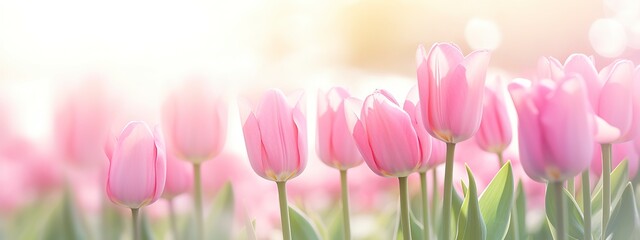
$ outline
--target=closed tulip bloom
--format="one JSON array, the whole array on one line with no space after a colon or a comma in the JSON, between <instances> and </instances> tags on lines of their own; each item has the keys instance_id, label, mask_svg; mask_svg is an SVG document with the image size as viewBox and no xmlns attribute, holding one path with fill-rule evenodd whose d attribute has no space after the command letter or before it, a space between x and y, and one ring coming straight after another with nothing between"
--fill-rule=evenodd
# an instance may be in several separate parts
<instances>
[{"instance_id":1,"label":"closed tulip bloom","mask_svg":"<svg viewBox=\"0 0 640 240\"><path fill-rule=\"evenodd\" d=\"M137 209L155 202L161 195L165 186L166 169L165 148L158 131L152 132L145 122L136 122L128 123L116 140L111 152L106 152L109 159L109 169L107 183L107 194L112 202L133 209Z\"/></svg>"},{"instance_id":2,"label":"closed tulip bloom","mask_svg":"<svg viewBox=\"0 0 640 240\"><path fill-rule=\"evenodd\" d=\"M226 138L227 120L227 107L223 97L209 90L208 85L199 79L188 83L183 87L168 97L164 107L163 116L165 133L166 133L168 146L180 158L196 163L200 163L216 156L220 153L225 143Z\"/></svg>"},{"instance_id":3,"label":"closed tulip bloom","mask_svg":"<svg viewBox=\"0 0 640 240\"><path fill-rule=\"evenodd\" d=\"M421 113L420 114L419 99L419 95L417 86L414 86L408 94L403 106L403 108L408 115L410 116L412 124L418 137L421 160L421 165L418 170L418 172L425 172L431 167L430 163L430 159L432 154L432 142L434 142L424 126ZM442 162L444 162L444 156L446 149L442 151Z\"/></svg>"},{"instance_id":4,"label":"closed tulip bloom","mask_svg":"<svg viewBox=\"0 0 640 240\"><path fill-rule=\"evenodd\" d=\"M171 155L167 155L166 180L164 191L162 195L163 198L170 199L184 193L190 191L193 183L193 170L190 164L186 162L176 158Z\"/></svg>"},{"instance_id":5,"label":"closed tulip bloom","mask_svg":"<svg viewBox=\"0 0 640 240\"><path fill-rule=\"evenodd\" d=\"M505 103L500 93L494 91L486 87L485 93L481 123L478 131L475 137L476 141L481 149L488 152L495 153L501 153L508 147L512 139L512 131Z\"/></svg>"},{"instance_id":6,"label":"closed tulip bloom","mask_svg":"<svg viewBox=\"0 0 640 240\"><path fill-rule=\"evenodd\" d=\"M381 176L392 177L405 177L418 170L422 163L422 159L418 137L410 117L398 104L390 94L384 90L378 90L367 97L361 110L360 119L353 121L349 121L354 123L352 128L353 136L360 151L366 163L373 172Z\"/></svg>"},{"instance_id":7,"label":"closed tulip bloom","mask_svg":"<svg viewBox=\"0 0 640 240\"><path fill-rule=\"evenodd\" d=\"M427 54L423 46L419 47L417 53L417 74L421 107L425 128L433 137L449 143L457 143L468 139L474 135L479 126L482 113L482 103L486 73L491 53L487 51L476 51L464 57L459 48L454 45L446 43L436 43Z\"/></svg>"},{"instance_id":8,"label":"closed tulip bloom","mask_svg":"<svg viewBox=\"0 0 640 240\"><path fill-rule=\"evenodd\" d=\"M582 81L579 77L573 77L560 80L555 82L547 80L543 80L528 87L524 84L519 82L510 84L509 89L519 117L518 131L520 159L523 167L528 176L537 181L559 182L575 176L586 169L589 165L593 154L593 136L591 122L591 111L588 103L586 90Z\"/></svg>"},{"instance_id":9,"label":"closed tulip bloom","mask_svg":"<svg viewBox=\"0 0 640 240\"><path fill-rule=\"evenodd\" d=\"M327 165L341 170L345 170L357 166L361 164L363 160L357 147L348 129L345 114L345 107L344 100L350 96L346 89L339 87L335 87L326 92L320 91L318 95L318 105L317 112L318 116L317 123L317 143L316 147L320 158Z\"/></svg>"},{"instance_id":10,"label":"closed tulip bloom","mask_svg":"<svg viewBox=\"0 0 640 240\"><path fill-rule=\"evenodd\" d=\"M305 168L307 161L307 135L306 118L303 112L302 94L288 98L280 90L272 89L265 93L257 107L249 111L241 110L243 129L246 148L251 166L256 173L265 179L280 182L286 181L299 175Z\"/></svg>"}]
</instances>

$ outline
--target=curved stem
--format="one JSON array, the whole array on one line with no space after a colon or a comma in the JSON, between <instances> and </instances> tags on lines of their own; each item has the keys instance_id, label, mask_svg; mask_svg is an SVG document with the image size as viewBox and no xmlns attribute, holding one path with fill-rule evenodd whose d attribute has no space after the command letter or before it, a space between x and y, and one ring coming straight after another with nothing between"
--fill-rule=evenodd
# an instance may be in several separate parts
<instances>
[{"instance_id":1,"label":"curved stem","mask_svg":"<svg viewBox=\"0 0 640 240\"><path fill-rule=\"evenodd\" d=\"M432 188L431 209L431 221L434 226L434 229L439 229L438 223L439 221L435 218L440 215L438 215L438 202L439 196L438 185L438 181L436 167L432 167Z\"/></svg>"},{"instance_id":2,"label":"curved stem","mask_svg":"<svg viewBox=\"0 0 640 240\"><path fill-rule=\"evenodd\" d=\"M133 240L139 240L141 239L140 237L139 220L139 209L135 208L136 209L131 208L132 216Z\"/></svg>"},{"instance_id":3,"label":"curved stem","mask_svg":"<svg viewBox=\"0 0 640 240\"><path fill-rule=\"evenodd\" d=\"M168 200L169 205L170 223L171 230L175 239L179 239L179 234L177 224L177 219L175 211L175 204L173 198L172 198Z\"/></svg>"},{"instance_id":4,"label":"curved stem","mask_svg":"<svg viewBox=\"0 0 640 240\"><path fill-rule=\"evenodd\" d=\"M422 206L423 227L423 231L424 239L426 240L430 239L429 231L429 227L430 229L428 218L429 220L429 215L427 197L427 189L426 172L421 172L419 173L421 184Z\"/></svg>"},{"instance_id":5,"label":"curved stem","mask_svg":"<svg viewBox=\"0 0 640 240\"><path fill-rule=\"evenodd\" d=\"M410 219L409 213L409 209L408 190L407 177L399 177L400 198L401 214L401 223L403 231L403 238L406 240L411 240Z\"/></svg>"},{"instance_id":6,"label":"curved stem","mask_svg":"<svg viewBox=\"0 0 640 240\"><path fill-rule=\"evenodd\" d=\"M350 227L349 204L348 188L347 181L347 170L340 170L341 184L341 197L342 203L343 217L344 235L344 239L346 240L350 240L351 238Z\"/></svg>"},{"instance_id":7,"label":"curved stem","mask_svg":"<svg viewBox=\"0 0 640 240\"><path fill-rule=\"evenodd\" d=\"M563 182L554 182L552 183L554 194L556 207L557 211L556 215L557 217L555 229L556 229L556 236L557 240L567 240L566 223L565 203L563 195Z\"/></svg>"},{"instance_id":8,"label":"curved stem","mask_svg":"<svg viewBox=\"0 0 640 240\"><path fill-rule=\"evenodd\" d=\"M602 156L603 162L602 169L603 191L603 197L602 195L603 203L603 213L602 218L603 216L602 225L602 239L606 239L606 230L608 223L610 215L610 206L611 202L610 183L611 161L611 144L601 144L602 152Z\"/></svg>"},{"instance_id":9,"label":"curved stem","mask_svg":"<svg viewBox=\"0 0 640 240\"><path fill-rule=\"evenodd\" d=\"M279 196L279 201L281 217L282 230L283 234L283 240L291 240L291 229L289 219L289 212L286 193L286 182L276 182Z\"/></svg>"},{"instance_id":10,"label":"curved stem","mask_svg":"<svg viewBox=\"0 0 640 240\"><path fill-rule=\"evenodd\" d=\"M589 173L589 169L583 171L581 181L582 187L583 204L584 220L584 240L591 240L592 236L591 235L591 199Z\"/></svg>"},{"instance_id":11,"label":"curved stem","mask_svg":"<svg viewBox=\"0 0 640 240\"><path fill-rule=\"evenodd\" d=\"M196 239L200 240L204 240L203 208L202 203L202 198L201 175L201 167L200 163L193 163L194 181L194 201L196 221Z\"/></svg>"},{"instance_id":12,"label":"curved stem","mask_svg":"<svg viewBox=\"0 0 640 240\"><path fill-rule=\"evenodd\" d=\"M452 199L452 183L453 163L455 148L455 143L446 143L446 158L445 169L444 192L443 207L442 209L443 239L449 239L451 223L450 220Z\"/></svg>"}]
</instances>

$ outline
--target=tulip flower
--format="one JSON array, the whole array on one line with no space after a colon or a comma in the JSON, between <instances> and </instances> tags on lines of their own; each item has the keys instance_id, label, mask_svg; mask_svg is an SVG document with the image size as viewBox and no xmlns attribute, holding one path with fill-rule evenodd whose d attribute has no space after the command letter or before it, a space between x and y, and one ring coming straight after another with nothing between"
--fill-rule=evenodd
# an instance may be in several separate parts
<instances>
[{"instance_id":1,"label":"tulip flower","mask_svg":"<svg viewBox=\"0 0 640 240\"><path fill-rule=\"evenodd\" d=\"M357 145L366 163L373 172L383 177L398 177L400 186L401 209L403 236L410 236L410 230L408 210L407 183L407 176L416 171L424 164L419 140L411 116L400 107L395 99L386 90L378 90L366 98L359 118L350 113L348 122Z\"/></svg>"},{"instance_id":2,"label":"tulip flower","mask_svg":"<svg viewBox=\"0 0 640 240\"><path fill-rule=\"evenodd\" d=\"M106 187L107 194L111 201L119 205L127 207L132 210L134 238L139 240L138 217L138 212L139 208L146 206L155 202L161 195L165 186L166 170L165 147L160 135L157 131L152 132L145 122L130 122L125 127L118 137L110 152L106 153L109 160L109 169Z\"/></svg>"},{"instance_id":3,"label":"tulip flower","mask_svg":"<svg viewBox=\"0 0 640 240\"><path fill-rule=\"evenodd\" d=\"M307 160L307 133L306 118L303 108L302 94L288 98L279 90L273 89L267 91L256 108L250 111L241 108L241 116L246 148L251 166L258 175L268 180L276 181L279 194L282 226L283 230L283 239L291 240L291 234L286 196L286 181L298 176L305 168Z\"/></svg>"},{"instance_id":4,"label":"tulip flower","mask_svg":"<svg viewBox=\"0 0 640 240\"><path fill-rule=\"evenodd\" d=\"M319 156L322 161L329 166L340 170L341 180L341 193L342 199L345 239L351 239L350 228L348 199L347 178L347 169L361 165L363 159L348 129L344 100L350 96L346 89L339 87L334 87L327 92L319 91L318 95L317 110L317 143L316 147Z\"/></svg>"},{"instance_id":5,"label":"tulip flower","mask_svg":"<svg viewBox=\"0 0 640 240\"><path fill-rule=\"evenodd\" d=\"M473 136L479 127L482 114L482 106L485 78L491 53L485 50L475 51L465 57L457 46L447 43L435 43L427 54L424 47L420 45L417 51L417 73L420 101L420 110L426 130L435 138L447 143L447 155L445 167L445 180L443 222L449 223L451 203L451 194L453 167L453 161L456 143L466 140ZM443 224L444 239L448 239L450 233L448 224Z\"/></svg>"},{"instance_id":6,"label":"tulip flower","mask_svg":"<svg viewBox=\"0 0 640 240\"><path fill-rule=\"evenodd\" d=\"M519 118L518 130L520 158L523 168L528 176L534 180L550 182L558 198L556 199L558 207L557 236L561 239L566 239L566 232L562 223L564 216L562 192L562 182L577 175L588 167L592 156L593 140L591 113L589 105L587 92L583 82L578 75L556 81L542 80L527 88L525 83L518 82L508 85Z\"/></svg>"},{"instance_id":7,"label":"tulip flower","mask_svg":"<svg viewBox=\"0 0 640 240\"><path fill-rule=\"evenodd\" d=\"M194 205L196 213L196 238L200 240L204 238L204 231L202 207L201 163L215 157L220 153L225 143L227 123L227 107L223 97L209 90L208 86L201 78L189 82L180 89L169 96L164 106L163 117L163 123L168 145L171 151L181 158L193 163L194 187Z\"/></svg>"},{"instance_id":8,"label":"tulip flower","mask_svg":"<svg viewBox=\"0 0 640 240\"><path fill-rule=\"evenodd\" d=\"M417 86L414 86L407 95L403 108L409 115L417 135L419 143L422 163L418 170L420 178L423 215L423 235L429 237L429 228L428 219L429 215L428 211L427 194L427 190L426 173L430 166L428 163L431 156L432 146L432 142L435 142L426 130L424 126L419 106L419 99Z\"/></svg>"},{"instance_id":9,"label":"tulip flower","mask_svg":"<svg viewBox=\"0 0 640 240\"><path fill-rule=\"evenodd\" d=\"M483 108L483 114L479 129L475 137L479 147L485 151L498 154L499 164L503 165L502 153L508 146L511 142L512 138L512 131L507 112L505 103L500 93L486 87Z\"/></svg>"}]
</instances>

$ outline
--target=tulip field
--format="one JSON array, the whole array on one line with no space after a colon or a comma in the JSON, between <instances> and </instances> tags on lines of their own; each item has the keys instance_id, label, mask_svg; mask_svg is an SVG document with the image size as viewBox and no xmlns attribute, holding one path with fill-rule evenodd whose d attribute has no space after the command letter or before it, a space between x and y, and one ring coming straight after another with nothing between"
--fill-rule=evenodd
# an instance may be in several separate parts
<instances>
[{"instance_id":1,"label":"tulip field","mask_svg":"<svg viewBox=\"0 0 640 240\"><path fill-rule=\"evenodd\" d=\"M133 0L98 3L70 0L51 3L10 0L0 2L0 139L0 240L150 240L227 240L352 240L513 240L546 239L615 240L640 239L640 43L640 0L606 0L599 2L529 0L509 2L386 1L250 1L226 2Z\"/></svg>"}]
</instances>

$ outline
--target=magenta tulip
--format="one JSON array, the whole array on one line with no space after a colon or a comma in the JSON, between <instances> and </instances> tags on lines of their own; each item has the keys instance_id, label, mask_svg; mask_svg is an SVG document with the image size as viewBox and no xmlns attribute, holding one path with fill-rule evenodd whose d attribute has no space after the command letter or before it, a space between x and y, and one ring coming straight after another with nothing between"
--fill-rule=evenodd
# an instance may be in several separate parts
<instances>
[{"instance_id":1,"label":"magenta tulip","mask_svg":"<svg viewBox=\"0 0 640 240\"><path fill-rule=\"evenodd\" d=\"M537 181L559 182L574 177L588 167L591 160L593 149L593 129L591 123L591 113L587 98L587 92L582 81L579 77L560 79L555 82L547 80L543 80L527 87L522 83L513 83L508 86L519 117L519 124L518 129L520 158L523 167L528 176Z\"/></svg>"},{"instance_id":2,"label":"magenta tulip","mask_svg":"<svg viewBox=\"0 0 640 240\"><path fill-rule=\"evenodd\" d=\"M190 191L193 184L193 170L190 164L184 161L180 160L169 154L167 156L166 177L166 181L164 191L162 197L167 199L171 199L179 195Z\"/></svg>"},{"instance_id":3,"label":"magenta tulip","mask_svg":"<svg viewBox=\"0 0 640 240\"><path fill-rule=\"evenodd\" d=\"M512 139L512 132L510 123L506 108L505 103L500 92L496 92L486 87L484 101L482 118L479 129L475 137L479 147L485 151L493 153L500 154L508 147Z\"/></svg>"},{"instance_id":4,"label":"magenta tulip","mask_svg":"<svg viewBox=\"0 0 640 240\"><path fill-rule=\"evenodd\" d=\"M345 107L344 100L350 96L346 89L339 87L333 87L327 93L320 91L318 95L317 112L318 116L317 123L317 144L316 146L319 157L327 165L341 170L345 170L360 165L363 161L362 157L348 129L345 113Z\"/></svg>"},{"instance_id":5,"label":"magenta tulip","mask_svg":"<svg viewBox=\"0 0 640 240\"><path fill-rule=\"evenodd\" d=\"M225 143L226 138L227 120L227 107L223 97L210 90L208 85L202 80L195 80L188 83L169 97L166 102L164 108L164 127L167 138L168 147L180 158L196 163L200 163L216 156L220 153Z\"/></svg>"},{"instance_id":6,"label":"magenta tulip","mask_svg":"<svg viewBox=\"0 0 640 240\"><path fill-rule=\"evenodd\" d=\"M434 44L427 55L423 46L419 46L417 53L417 74L421 105L421 112L423 116L425 128L433 137L449 143L455 143L463 141L473 136L478 129L482 113L482 102L486 72L491 54L487 51L476 51L464 57L459 49L454 45L446 43Z\"/></svg>"},{"instance_id":7,"label":"magenta tulip","mask_svg":"<svg viewBox=\"0 0 640 240\"><path fill-rule=\"evenodd\" d=\"M302 105L302 94L289 99L279 90L273 89L266 92L258 106L250 111L242 111L243 129L246 147L251 166L256 173L265 179L278 182L286 181L299 175L305 168L307 161L307 136L306 119Z\"/></svg>"},{"instance_id":8,"label":"magenta tulip","mask_svg":"<svg viewBox=\"0 0 640 240\"><path fill-rule=\"evenodd\" d=\"M409 115L400 107L396 101L389 93L384 90L378 90L367 97L362 108L360 116L356 121L349 120L354 123L352 128L353 136L360 151L366 163L373 172L381 176L392 177L405 177L412 173L417 171L422 164L423 160L420 149L420 143L412 121Z\"/></svg>"},{"instance_id":9,"label":"magenta tulip","mask_svg":"<svg viewBox=\"0 0 640 240\"><path fill-rule=\"evenodd\" d=\"M165 186L166 168L165 149L164 144L158 132L152 132L145 122L130 122L119 135L111 152L106 153L110 161L107 183L107 194L111 201L117 204L133 209L137 209L148 205L156 201L161 195Z\"/></svg>"}]
</instances>

